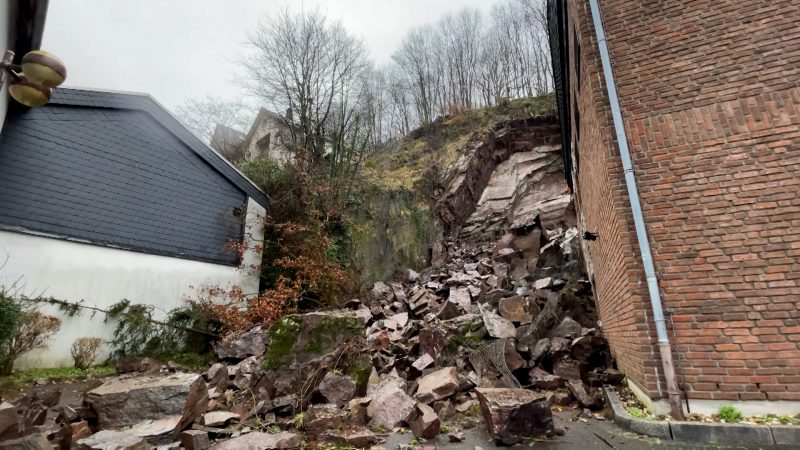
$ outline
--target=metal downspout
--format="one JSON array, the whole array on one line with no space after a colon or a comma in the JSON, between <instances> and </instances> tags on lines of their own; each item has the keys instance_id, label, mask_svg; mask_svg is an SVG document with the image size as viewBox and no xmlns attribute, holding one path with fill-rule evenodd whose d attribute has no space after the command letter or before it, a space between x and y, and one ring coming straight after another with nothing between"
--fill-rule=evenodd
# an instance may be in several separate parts
<instances>
[{"instance_id":1,"label":"metal downspout","mask_svg":"<svg viewBox=\"0 0 800 450\"><path fill-rule=\"evenodd\" d=\"M658 283L639 197L638 190L633 168L617 93L599 7L598 0L589 0L592 18L598 43L607 90L622 164L639 246L645 273L654 319L661 359L667 387L672 416L676 420L684 420L680 396L677 384L670 343L665 324L665 320Z\"/></svg>"}]
</instances>

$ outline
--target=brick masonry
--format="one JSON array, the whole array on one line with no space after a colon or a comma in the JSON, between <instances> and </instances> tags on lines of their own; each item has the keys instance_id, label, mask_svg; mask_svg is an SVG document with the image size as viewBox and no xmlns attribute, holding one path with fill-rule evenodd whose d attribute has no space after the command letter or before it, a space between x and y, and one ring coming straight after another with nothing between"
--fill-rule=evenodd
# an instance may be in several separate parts
<instances>
[{"instance_id":1,"label":"brick masonry","mask_svg":"<svg viewBox=\"0 0 800 450\"><path fill-rule=\"evenodd\" d=\"M645 216L665 307L674 311L675 355L682 365L690 399L738 400L800 400L800 127L800 3L793 1L675 1L599 0ZM621 369L653 399L665 395L645 281L616 143L588 1L567 1L575 192L585 229L599 232L599 240L586 244L603 326Z\"/></svg>"}]
</instances>

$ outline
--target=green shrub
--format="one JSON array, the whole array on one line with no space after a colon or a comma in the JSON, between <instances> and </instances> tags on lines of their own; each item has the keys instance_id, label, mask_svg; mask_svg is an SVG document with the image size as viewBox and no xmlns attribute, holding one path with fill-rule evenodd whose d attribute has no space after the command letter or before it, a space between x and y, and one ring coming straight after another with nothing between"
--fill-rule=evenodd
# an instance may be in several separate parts
<instances>
[{"instance_id":1,"label":"green shrub","mask_svg":"<svg viewBox=\"0 0 800 450\"><path fill-rule=\"evenodd\" d=\"M734 407L730 405L724 405L720 407L718 415L724 422L729 423L735 423L741 421L743 417L742 413Z\"/></svg>"},{"instance_id":2,"label":"green shrub","mask_svg":"<svg viewBox=\"0 0 800 450\"><path fill-rule=\"evenodd\" d=\"M21 306L4 290L0 289L0 355L6 352L12 341L19 322L23 314Z\"/></svg>"}]
</instances>

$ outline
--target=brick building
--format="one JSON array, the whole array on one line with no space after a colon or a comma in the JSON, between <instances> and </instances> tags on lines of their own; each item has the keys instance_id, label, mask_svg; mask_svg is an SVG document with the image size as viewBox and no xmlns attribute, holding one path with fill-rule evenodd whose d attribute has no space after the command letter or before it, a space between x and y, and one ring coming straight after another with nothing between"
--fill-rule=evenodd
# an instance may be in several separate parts
<instances>
[{"instance_id":1,"label":"brick building","mask_svg":"<svg viewBox=\"0 0 800 450\"><path fill-rule=\"evenodd\" d=\"M588 270L592 278L605 335L633 390L660 412L668 411L665 374L656 339L653 312L615 130L624 127L664 312L676 378L684 408L694 412L715 412L720 404L734 404L746 413L797 414L800 410L800 25L800 3L795 0L677 1L598 0L622 121L615 123L589 0L549 0L548 10L554 68L565 155L582 229L598 233L597 241L583 241Z\"/></svg>"}]
</instances>

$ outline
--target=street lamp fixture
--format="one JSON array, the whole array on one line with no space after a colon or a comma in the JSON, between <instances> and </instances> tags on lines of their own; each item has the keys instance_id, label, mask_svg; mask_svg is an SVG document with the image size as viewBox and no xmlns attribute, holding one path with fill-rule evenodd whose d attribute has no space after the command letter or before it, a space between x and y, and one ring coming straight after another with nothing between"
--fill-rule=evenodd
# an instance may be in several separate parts
<instances>
[{"instance_id":1,"label":"street lamp fixture","mask_svg":"<svg viewBox=\"0 0 800 450\"><path fill-rule=\"evenodd\" d=\"M12 79L9 88L9 94L18 102L29 107L35 107L42 106L48 102L52 94L52 88L62 84L66 77L66 68L63 62L53 54L40 50L34 50L25 54L20 65L13 64L14 52L7 50L3 59L0 63L0 88L4 83L9 75Z\"/></svg>"}]
</instances>

